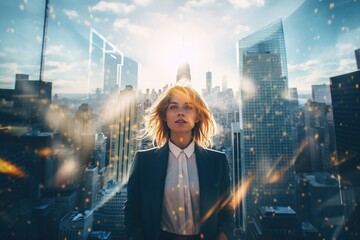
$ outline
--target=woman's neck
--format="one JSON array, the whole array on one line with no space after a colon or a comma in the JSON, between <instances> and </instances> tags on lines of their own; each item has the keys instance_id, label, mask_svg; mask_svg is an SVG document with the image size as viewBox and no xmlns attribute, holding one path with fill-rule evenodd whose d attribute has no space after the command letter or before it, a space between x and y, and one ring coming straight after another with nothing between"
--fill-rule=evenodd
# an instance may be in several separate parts
<instances>
[{"instance_id":1,"label":"woman's neck","mask_svg":"<svg viewBox=\"0 0 360 240\"><path fill-rule=\"evenodd\" d=\"M172 133L170 138L171 142L181 149L184 149L189 146L192 141L192 136L190 135L184 135L182 134L180 135Z\"/></svg>"}]
</instances>

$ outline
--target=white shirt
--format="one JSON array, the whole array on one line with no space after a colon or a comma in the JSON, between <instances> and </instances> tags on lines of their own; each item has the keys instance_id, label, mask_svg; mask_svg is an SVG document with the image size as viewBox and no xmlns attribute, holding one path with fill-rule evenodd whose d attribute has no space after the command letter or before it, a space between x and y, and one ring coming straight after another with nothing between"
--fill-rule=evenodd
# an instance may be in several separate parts
<instances>
[{"instance_id":1,"label":"white shirt","mask_svg":"<svg viewBox=\"0 0 360 240\"><path fill-rule=\"evenodd\" d=\"M182 150L170 141L169 142L169 155L167 173L165 182L164 197L162 215L161 230L183 235L194 235L199 233L199 223L200 219L199 208L199 184L195 153L195 143L193 142L185 149Z\"/></svg>"}]
</instances>

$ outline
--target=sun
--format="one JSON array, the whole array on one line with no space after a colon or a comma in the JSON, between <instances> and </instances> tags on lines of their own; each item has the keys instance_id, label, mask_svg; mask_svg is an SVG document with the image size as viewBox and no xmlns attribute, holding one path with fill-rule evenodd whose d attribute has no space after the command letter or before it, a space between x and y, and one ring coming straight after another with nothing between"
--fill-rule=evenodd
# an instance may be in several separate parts
<instances>
[{"instance_id":1,"label":"sun","mask_svg":"<svg viewBox=\"0 0 360 240\"><path fill-rule=\"evenodd\" d=\"M155 29L148 41L148 47L147 56L150 69L147 70L159 78L165 80L163 86L168 83L173 81L175 79L177 70L180 64L187 62L190 66L192 77L194 72L205 72L209 66L209 62L214 62L214 51L212 42L210 37L203 29L189 23L184 23L174 22L172 23L162 25L161 28Z\"/></svg>"}]
</instances>

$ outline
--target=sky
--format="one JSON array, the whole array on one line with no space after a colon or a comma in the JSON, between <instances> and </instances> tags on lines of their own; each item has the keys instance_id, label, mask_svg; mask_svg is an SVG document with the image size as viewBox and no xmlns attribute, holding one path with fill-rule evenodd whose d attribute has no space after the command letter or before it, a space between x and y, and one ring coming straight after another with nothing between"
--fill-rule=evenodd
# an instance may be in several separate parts
<instances>
[{"instance_id":1,"label":"sky","mask_svg":"<svg viewBox=\"0 0 360 240\"><path fill-rule=\"evenodd\" d=\"M263 27L280 18L287 19L305 0L199 0L177 1L138 0L76 1L70 0L50 1L50 15L48 25L44 80L53 82L53 93L72 93L83 92L88 78L89 42L90 28L93 28L120 50L124 55L138 62L140 67L138 89L154 88L159 89L165 85L175 82L177 68L180 62L186 61L190 64L193 86L199 90L205 88L205 73L210 70L213 75L213 86L221 86L222 76L227 76L228 86L237 89L239 80L236 58L236 42ZM42 30L42 19L44 15L44 1L36 0L3 0L0 4L0 88L14 88L15 73L29 74L31 79L38 79ZM328 80L329 76L323 77L321 73L302 71L307 65L321 63L321 59L307 59L302 62L290 62L288 67L290 79L289 87L298 87L300 91L310 91L309 81L315 83ZM347 55L342 60L354 67L354 61ZM312 78L308 78L311 74L320 74Z\"/></svg>"}]
</instances>

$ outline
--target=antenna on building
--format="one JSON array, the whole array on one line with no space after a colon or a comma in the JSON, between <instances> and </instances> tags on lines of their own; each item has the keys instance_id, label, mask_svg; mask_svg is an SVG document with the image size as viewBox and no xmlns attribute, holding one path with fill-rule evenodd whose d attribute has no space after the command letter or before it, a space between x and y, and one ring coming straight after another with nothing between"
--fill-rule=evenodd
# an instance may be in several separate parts
<instances>
[{"instance_id":1,"label":"antenna on building","mask_svg":"<svg viewBox=\"0 0 360 240\"><path fill-rule=\"evenodd\" d=\"M48 15L49 5L49 0L46 0L45 2L45 6L44 23L43 28L42 45L41 54L40 65L39 80L40 82L43 81L44 64L45 60L45 54L47 35ZM39 85L39 94L40 92L40 83Z\"/></svg>"}]
</instances>

